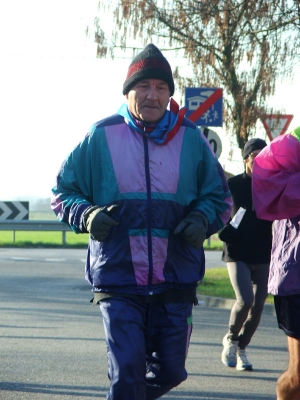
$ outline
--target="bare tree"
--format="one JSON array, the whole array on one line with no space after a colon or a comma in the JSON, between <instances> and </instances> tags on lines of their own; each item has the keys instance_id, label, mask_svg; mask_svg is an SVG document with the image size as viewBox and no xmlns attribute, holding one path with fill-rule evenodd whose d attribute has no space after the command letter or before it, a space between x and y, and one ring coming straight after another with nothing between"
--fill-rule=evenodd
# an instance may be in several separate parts
<instances>
[{"instance_id":1,"label":"bare tree","mask_svg":"<svg viewBox=\"0 0 300 400\"><path fill-rule=\"evenodd\" d=\"M255 134L257 120L265 114L275 112L268 107L268 98L274 94L277 81L292 78L293 62L299 58L300 30L300 11L299 0L119 0L118 4L114 3L109 7L114 14L114 24L110 33L101 29L101 10L107 6L107 1L99 2L99 15L95 20L95 39L98 45L97 57L114 57L117 48L127 52L133 40L139 40L144 46L151 41L165 51L169 49L177 52L178 56L185 57L192 73L183 76L177 67L173 73L182 94L185 87L222 87L224 95L224 118L226 130L236 137L238 146L242 149L247 139ZM135 50L140 52L141 48Z\"/></svg>"}]
</instances>

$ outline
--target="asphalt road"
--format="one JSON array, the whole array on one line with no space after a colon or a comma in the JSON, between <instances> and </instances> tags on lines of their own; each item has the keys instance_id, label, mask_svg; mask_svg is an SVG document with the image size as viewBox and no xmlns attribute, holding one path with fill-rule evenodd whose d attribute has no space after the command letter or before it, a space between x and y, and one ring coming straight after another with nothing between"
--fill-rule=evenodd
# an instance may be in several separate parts
<instances>
[{"instance_id":1,"label":"asphalt road","mask_svg":"<svg viewBox=\"0 0 300 400\"><path fill-rule=\"evenodd\" d=\"M91 297L90 288L84 279L85 250L29 249L0 249L0 400L62 400L66 399L73 400L105 399L108 386L105 341L99 309L90 305L89 301ZM187 362L188 380L163 397L169 400L276 400L275 391L276 381L281 372L286 369L288 358L285 335L277 328L275 315L264 311L260 325L249 347L249 358L255 367L253 372L241 372L223 365L220 360L222 348L221 341L227 329L229 314L228 303L218 303L219 307L209 307L202 305L194 307L194 327Z\"/></svg>"}]
</instances>

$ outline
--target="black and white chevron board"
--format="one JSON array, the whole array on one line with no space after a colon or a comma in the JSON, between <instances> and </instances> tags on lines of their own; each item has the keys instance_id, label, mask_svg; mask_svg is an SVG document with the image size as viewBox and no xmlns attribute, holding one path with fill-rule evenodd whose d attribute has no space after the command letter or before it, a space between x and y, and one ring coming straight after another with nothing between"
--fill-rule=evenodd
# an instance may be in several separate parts
<instances>
[{"instance_id":1,"label":"black and white chevron board","mask_svg":"<svg viewBox=\"0 0 300 400\"><path fill-rule=\"evenodd\" d=\"M0 221L7 220L28 220L29 218L29 202L27 201L0 201Z\"/></svg>"}]
</instances>

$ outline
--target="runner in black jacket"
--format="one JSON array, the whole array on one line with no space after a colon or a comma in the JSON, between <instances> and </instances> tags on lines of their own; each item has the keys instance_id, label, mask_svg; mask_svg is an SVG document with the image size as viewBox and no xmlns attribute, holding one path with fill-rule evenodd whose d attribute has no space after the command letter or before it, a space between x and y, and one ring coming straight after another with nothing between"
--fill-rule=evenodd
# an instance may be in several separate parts
<instances>
[{"instance_id":1,"label":"runner in black jacket","mask_svg":"<svg viewBox=\"0 0 300 400\"><path fill-rule=\"evenodd\" d=\"M258 219L253 207L252 196L252 171L254 158L267 143L261 139L254 139L248 141L245 146L243 154L245 167L244 173L228 179L228 183L233 199L232 219L241 207L246 210L240 223L236 229L229 222L219 233L220 239L224 241L224 248L222 256L222 260L226 262L230 279L236 295L236 301L231 311L229 322L229 330L223 339L223 350L221 359L224 364L230 367L235 367L239 370L252 370L252 364L247 360L245 349L249 343L259 324L267 293L267 286L272 240L272 222Z\"/></svg>"}]
</instances>

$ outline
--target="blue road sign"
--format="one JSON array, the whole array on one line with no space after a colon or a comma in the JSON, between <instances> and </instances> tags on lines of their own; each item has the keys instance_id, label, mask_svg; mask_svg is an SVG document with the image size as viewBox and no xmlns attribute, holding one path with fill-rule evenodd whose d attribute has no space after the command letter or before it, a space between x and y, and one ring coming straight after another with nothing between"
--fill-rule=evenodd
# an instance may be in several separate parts
<instances>
[{"instance_id":1,"label":"blue road sign","mask_svg":"<svg viewBox=\"0 0 300 400\"><path fill-rule=\"evenodd\" d=\"M223 100L222 89L216 88L211 88L206 87L202 88L185 88L185 107L187 108L186 117L192 120L195 124L199 126L203 126L222 127L223 123Z\"/></svg>"}]
</instances>

